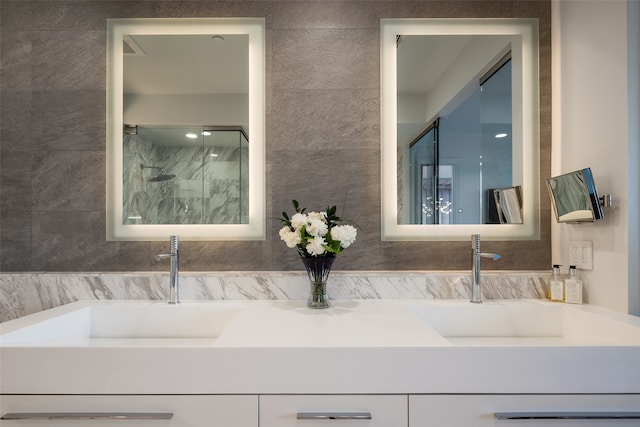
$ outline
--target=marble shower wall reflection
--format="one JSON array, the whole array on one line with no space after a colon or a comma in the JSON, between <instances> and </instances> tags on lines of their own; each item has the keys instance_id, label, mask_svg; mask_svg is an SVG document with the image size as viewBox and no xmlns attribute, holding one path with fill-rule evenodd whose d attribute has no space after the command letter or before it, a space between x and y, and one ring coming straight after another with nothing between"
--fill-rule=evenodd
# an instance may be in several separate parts
<instances>
[{"instance_id":1,"label":"marble shower wall reflection","mask_svg":"<svg viewBox=\"0 0 640 427\"><path fill-rule=\"evenodd\" d=\"M136 134L124 135L123 194L123 223L128 224L235 224L248 222L248 143L241 131L200 131L191 133L195 138L187 144L178 143L189 130L175 128L150 130L139 126Z\"/></svg>"}]
</instances>

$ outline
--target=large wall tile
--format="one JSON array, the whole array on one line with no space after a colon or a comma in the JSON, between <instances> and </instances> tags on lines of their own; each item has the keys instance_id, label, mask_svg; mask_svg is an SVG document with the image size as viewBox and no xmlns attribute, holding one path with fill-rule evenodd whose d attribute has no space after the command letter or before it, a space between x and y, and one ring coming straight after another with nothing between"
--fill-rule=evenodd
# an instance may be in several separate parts
<instances>
[{"instance_id":1,"label":"large wall tile","mask_svg":"<svg viewBox=\"0 0 640 427\"><path fill-rule=\"evenodd\" d=\"M96 267L96 263L104 249L104 232L97 226L100 222L100 218L104 214L97 212L75 210L50 210L35 212L33 218L32 240L33 244L32 251L33 262L44 270L51 271L65 271L78 266L85 271L91 271Z\"/></svg>"},{"instance_id":2,"label":"large wall tile","mask_svg":"<svg viewBox=\"0 0 640 427\"><path fill-rule=\"evenodd\" d=\"M317 149L321 147L327 150L346 148L354 149L361 148L378 148L380 135L380 118L379 89L365 89L363 90L274 90L272 108L274 120L272 122L271 144L279 149Z\"/></svg>"},{"instance_id":3,"label":"large wall tile","mask_svg":"<svg viewBox=\"0 0 640 427\"><path fill-rule=\"evenodd\" d=\"M32 61L32 33L24 31L1 31L0 36L0 89L5 90L32 90L31 81L32 75L31 71Z\"/></svg>"},{"instance_id":4,"label":"large wall tile","mask_svg":"<svg viewBox=\"0 0 640 427\"><path fill-rule=\"evenodd\" d=\"M58 151L75 150L105 151L106 107L105 92L98 90L66 90L64 91L34 91L32 103L32 134L34 150L54 150Z\"/></svg>"},{"instance_id":5,"label":"large wall tile","mask_svg":"<svg viewBox=\"0 0 640 427\"><path fill-rule=\"evenodd\" d=\"M463 244L460 242L383 242L382 249L385 269L396 269L401 265L400 269L407 270L428 270L439 269L438 265L446 265L452 269L470 269L470 242Z\"/></svg>"},{"instance_id":6,"label":"large wall tile","mask_svg":"<svg viewBox=\"0 0 640 427\"><path fill-rule=\"evenodd\" d=\"M247 271L270 270L271 253L261 240L251 242L183 242L181 245L181 263L187 271ZM168 269L168 264L165 264L163 268ZM268 225L266 230L271 230ZM266 222L271 222L268 218Z\"/></svg>"},{"instance_id":7,"label":"large wall tile","mask_svg":"<svg viewBox=\"0 0 640 427\"><path fill-rule=\"evenodd\" d=\"M94 222L89 226L101 233L102 240L96 242L95 258L93 262L95 266L107 266L108 271L139 271L164 270L169 271L169 267L168 260L160 261L155 260L155 255L168 252L169 246L169 236L166 242L106 242L104 237L105 217L103 212L100 212L90 218ZM93 271L97 269L103 267L95 267Z\"/></svg>"},{"instance_id":8,"label":"large wall tile","mask_svg":"<svg viewBox=\"0 0 640 427\"><path fill-rule=\"evenodd\" d=\"M33 3L33 21L36 28L43 30L107 30L107 19L112 18L154 17L155 2L149 1L144 2L121 0L107 1L39 1Z\"/></svg>"},{"instance_id":9,"label":"large wall tile","mask_svg":"<svg viewBox=\"0 0 640 427\"><path fill-rule=\"evenodd\" d=\"M2 184L0 187L0 212L5 210L24 211L30 209L31 203L31 174L29 173L31 169L31 153L23 151L10 151L4 152L0 158L0 181Z\"/></svg>"},{"instance_id":10,"label":"large wall tile","mask_svg":"<svg viewBox=\"0 0 640 427\"><path fill-rule=\"evenodd\" d=\"M32 230L31 213L30 209L15 210L11 210L4 208L0 208L0 271L31 271L31 234Z\"/></svg>"},{"instance_id":11,"label":"large wall tile","mask_svg":"<svg viewBox=\"0 0 640 427\"><path fill-rule=\"evenodd\" d=\"M8 0L0 1L0 18L2 25L2 30L28 30L32 28L32 3L27 1L19 0L10 1Z\"/></svg>"},{"instance_id":12,"label":"large wall tile","mask_svg":"<svg viewBox=\"0 0 640 427\"><path fill-rule=\"evenodd\" d=\"M160 17L246 17L267 18L267 27L269 27L271 2L265 1L255 1L233 0L229 1L213 0L198 0L194 1L160 1L156 2L155 7L156 13Z\"/></svg>"},{"instance_id":13,"label":"large wall tile","mask_svg":"<svg viewBox=\"0 0 640 427\"><path fill-rule=\"evenodd\" d=\"M389 15L391 6L388 2L374 1L358 1L354 2L342 1L278 1L273 4L274 19L273 28L280 29L323 28L364 28L379 29L380 19Z\"/></svg>"},{"instance_id":14,"label":"large wall tile","mask_svg":"<svg viewBox=\"0 0 640 427\"><path fill-rule=\"evenodd\" d=\"M399 18L413 17L420 18L449 18L469 18L480 17L484 18L507 17L514 17L513 10L513 5L519 0L497 0L489 1L467 0L436 0L434 1L396 1L392 2L392 18ZM527 0L519 2L527 4Z\"/></svg>"},{"instance_id":15,"label":"large wall tile","mask_svg":"<svg viewBox=\"0 0 640 427\"><path fill-rule=\"evenodd\" d=\"M32 78L32 90L104 90L106 82L106 31L38 31L33 33L32 40L32 55L33 59Z\"/></svg>"},{"instance_id":16,"label":"large wall tile","mask_svg":"<svg viewBox=\"0 0 640 427\"><path fill-rule=\"evenodd\" d=\"M43 151L34 152L32 186L33 208L37 211L103 211L105 207L104 189L105 185L105 157L104 152L87 151Z\"/></svg>"},{"instance_id":17,"label":"large wall tile","mask_svg":"<svg viewBox=\"0 0 640 427\"><path fill-rule=\"evenodd\" d=\"M1 143L0 150L3 154L10 151L30 151L32 147L31 128L32 130L32 92L29 90L2 90L0 93L0 139ZM20 173L24 175L30 175L30 171L24 166Z\"/></svg>"},{"instance_id":18,"label":"large wall tile","mask_svg":"<svg viewBox=\"0 0 640 427\"><path fill-rule=\"evenodd\" d=\"M309 29L307 30L272 30L273 46L273 89L350 89L379 88L379 29Z\"/></svg>"}]
</instances>

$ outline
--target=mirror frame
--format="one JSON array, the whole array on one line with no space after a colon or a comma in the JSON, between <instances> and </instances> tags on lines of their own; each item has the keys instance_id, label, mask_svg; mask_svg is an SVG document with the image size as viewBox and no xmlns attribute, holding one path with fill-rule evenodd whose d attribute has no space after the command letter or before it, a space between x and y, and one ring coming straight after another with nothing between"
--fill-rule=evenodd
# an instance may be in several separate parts
<instances>
[{"instance_id":1,"label":"mirror frame","mask_svg":"<svg viewBox=\"0 0 640 427\"><path fill-rule=\"evenodd\" d=\"M516 240L538 240L540 236L540 196L539 169L540 165L539 94L538 19L516 18L403 18L402 19L381 19L381 217L381 233L383 241L457 241L468 240L471 234L481 234L483 240L511 241ZM522 159L521 182L514 182L514 185L521 185L523 190L523 212L524 224L464 224L446 225L398 224L397 183L397 60L396 35L497 35L516 36L522 38L522 76L521 99L514 103L514 107L521 106L522 115L513 114L514 158ZM514 164L514 171L519 166ZM521 152L515 149L521 147Z\"/></svg>"},{"instance_id":2,"label":"mirror frame","mask_svg":"<svg viewBox=\"0 0 640 427\"><path fill-rule=\"evenodd\" d=\"M124 19L107 19L107 66L106 193L106 236L108 241L147 241L166 240L171 235L179 235L182 240L265 240L265 234L265 35L265 18L128 18ZM250 139L249 162L249 224L122 224L123 208L123 47L123 35L156 35L185 34L249 34L249 130Z\"/></svg>"}]
</instances>

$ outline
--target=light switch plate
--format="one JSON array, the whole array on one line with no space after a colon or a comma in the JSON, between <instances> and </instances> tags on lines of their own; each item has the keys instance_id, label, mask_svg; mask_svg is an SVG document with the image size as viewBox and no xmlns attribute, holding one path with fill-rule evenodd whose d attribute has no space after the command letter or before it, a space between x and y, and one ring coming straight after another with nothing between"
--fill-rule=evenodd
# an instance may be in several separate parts
<instances>
[{"instance_id":1,"label":"light switch plate","mask_svg":"<svg viewBox=\"0 0 640 427\"><path fill-rule=\"evenodd\" d=\"M570 241L569 254L569 265L574 265L578 268L582 269L591 270L593 269L593 241Z\"/></svg>"}]
</instances>

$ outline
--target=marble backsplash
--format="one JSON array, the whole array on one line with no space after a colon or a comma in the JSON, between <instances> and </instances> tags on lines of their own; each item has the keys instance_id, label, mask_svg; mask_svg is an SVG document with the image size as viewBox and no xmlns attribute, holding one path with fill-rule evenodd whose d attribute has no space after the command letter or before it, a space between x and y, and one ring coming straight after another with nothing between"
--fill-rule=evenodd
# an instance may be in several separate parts
<instances>
[{"instance_id":1,"label":"marble backsplash","mask_svg":"<svg viewBox=\"0 0 640 427\"><path fill-rule=\"evenodd\" d=\"M79 300L167 300L169 279L167 273L132 272L128 273L8 273L0 274L0 322L9 320ZM333 271L329 279L328 290L330 298L338 300L352 299L470 299L470 272L451 271L435 272L403 272ZM271 272L223 272L219 273L181 272L180 277L181 300L306 300L309 288L306 272ZM546 298L550 276L550 272L483 272L483 299L537 299Z\"/></svg>"}]
</instances>

